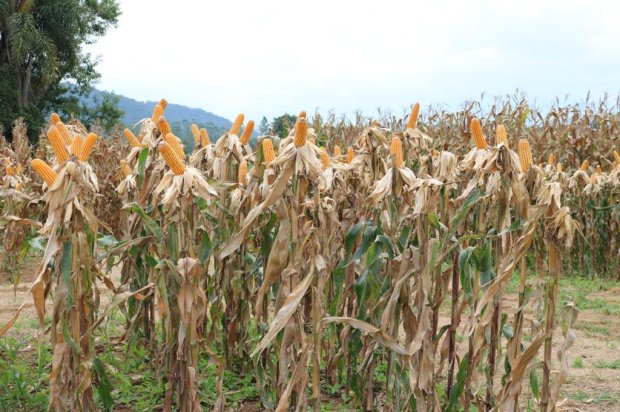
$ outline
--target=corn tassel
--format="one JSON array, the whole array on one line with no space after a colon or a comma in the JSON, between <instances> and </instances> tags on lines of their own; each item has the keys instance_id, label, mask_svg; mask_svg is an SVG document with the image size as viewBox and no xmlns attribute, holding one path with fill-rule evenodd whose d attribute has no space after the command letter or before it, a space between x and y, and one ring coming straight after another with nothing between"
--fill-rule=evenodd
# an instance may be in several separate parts
<instances>
[{"instance_id":1,"label":"corn tassel","mask_svg":"<svg viewBox=\"0 0 620 412\"><path fill-rule=\"evenodd\" d=\"M89 158L92 152L97 141L97 135L94 133L89 133L84 142L82 150L79 156L79 160L84 162L88 161Z\"/></svg>"},{"instance_id":2,"label":"corn tassel","mask_svg":"<svg viewBox=\"0 0 620 412\"><path fill-rule=\"evenodd\" d=\"M157 123L158 119L164 114L164 109L160 103L159 103L154 107L153 111L152 116L151 118L152 122Z\"/></svg>"},{"instance_id":3,"label":"corn tassel","mask_svg":"<svg viewBox=\"0 0 620 412\"><path fill-rule=\"evenodd\" d=\"M473 136L475 144L478 149L485 149L488 147L480 122L477 118L472 118L470 125L470 130Z\"/></svg>"},{"instance_id":4,"label":"corn tassel","mask_svg":"<svg viewBox=\"0 0 620 412\"><path fill-rule=\"evenodd\" d=\"M176 175L182 175L185 171L185 166L183 162L177 155L174 150L169 144L165 142L160 142L158 149L164 160L168 166L173 172Z\"/></svg>"},{"instance_id":5,"label":"corn tassel","mask_svg":"<svg viewBox=\"0 0 620 412\"><path fill-rule=\"evenodd\" d=\"M49 187L56 181L57 175L51 168L47 163L40 159L36 158L31 161L32 167L46 183Z\"/></svg>"},{"instance_id":6,"label":"corn tassel","mask_svg":"<svg viewBox=\"0 0 620 412\"><path fill-rule=\"evenodd\" d=\"M525 173L527 173L532 163L532 157L530 145L528 139L520 139L518 146L518 152L522 170Z\"/></svg>"},{"instance_id":7,"label":"corn tassel","mask_svg":"<svg viewBox=\"0 0 620 412\"><path fill-rule=\"evenodd\" d=\"M347 150L347 163L351 163L355 157L355 153L353 147L349 146Z\"/></svg>"},{"instance_id":8,"label":"corn tassel","mask_svg":"<svg viewBox=\"0 0 620 412\"><path fill-rule=\"evenodd\" d=\"M409 118L407 123L406 128L410 129L414 129L417 127L417 123L419 115L420 107L419 103L416 103L412 108L411 114Z\"/></svg>"},{"instance_id":9,"label":"corn tassel","mask_svg":"<svg viewBox=\"0 0 620 412\"><path fill-rule=\"evenodd\" d=\"M580 167L580 170L583 171L587 171L587 170L589 167L589 160L587 159L583 161Z\"/></svg>"},{"instance_id":10,"label":"corn tassel","mask_svg":"<svg viewBox=\"0 0 620 412\"><path fill-rule=\"evenodd\" d=\"M245 145L249 144L249 141L251 137L253 131L254 125L255 124L253 120L249 120L247 124L244 129L241 137L240 140L243 145Z\"/></svg>"},{"instance_id":11,"label":"corn tassel","mask_svg":"<svg viewBox=\"0 0 620 412\"><path fill-rule=\"evenodd\" d=\"M270 163L276 158L275 153L272 141L268 138L265 138L262 142L263 155L265 163Z\"/></svg>"},{"instance_id":12,"label":"corn tassel","mask_svg":"<svg viewBox=\"0 0 620 412\"><path fill-rule=\"evenodd\" d=\"M394 167L398 168L402 168L404 162L403 157L403 149L401 140L397 137L392 139L390 149L390 155L392 156L393 162Z\"/></svg>"},{"instance_id":13,"label":"corn tassel","mask_svg":"<svg viewBox=\"0 0 620 412\"><path fill-rule=\"evenodd\" d=\"M132 147L141 147L141 144L134 134L130 130L126 128L123 133Z\"/></svg>"},{"instance_id":14,"label":"corn tassel","mask_svg":"<svg viewBox=\"0 0 620 412\"><path fill-rule=\"evenodd\" d=\"M244 119L244 115L242 114L238 114L229 131L229 134L237 135L238 136L242 126Z\"/></svg>"},{"instance_id":15,"label":"corn tassel","mask_svg":"<svg viewBox=\"0 0 620 412\"><path fill-rule=\"evenodd\" d=\"M56 126L52 126L48 133L48 137L55 155L58 163L64 163L68 159L69 155L66 147L65 142L60 132ZM61 125L61 122L57 123Z\"/></svg>"},{"instance_id":16,"label":"corn tassel","mask_svg":"<svg viewBox=\"0 0 620 412\"><path fill-rule=\"evenodd\" d=\"M506 130L504 126L502 125L498 125L496 129L496 145L498 145L502 144L507 147L509 147L509 144Z\"/></svg>"},{"instance_id":17,"label":"corn tassel","mask_svg":"<svg viewBox=\"0 0 620 412\"><path fill-rule=\"evenodd\" d=\"M301 112L299 116L295 125L295 129L294 142L295 146L299 148L300 147L306 145L308 126L306 118L301 116L305 112Z\"/></svg>"},{"instance_id":18,"label":"corn tassel","mask_svg":"<svg viewBox=\"0 0 620 412\"><path fill-rule=\"evenodd\" d=\"M196 124L192 124L191 129L194 141L194 145L196 146L200 145L201 139L201 133L197 125Z\"/></svg>"},{"instance_id":19,"label":"corn tassel","mask_svg":"<svg viewBox=\"0 0 620 412\"><path fill-rule=\"evenodd\" d=\"M247 162L248 161L244 160L240 163L238 173L238 183L241 185L246 185L247 183L247 171L248 167Z\"/></svg>"},{"instance_id":20,"label":"corn tassel","mask_svg":"<svg viewBox=\"0 0 620 412\"><path fill-rule=\"evenodd\" d=\"M208 132L205 128L201 128L200 131L200 135L201 145L203 148L208 146L210 143Z\"/></svg>"},{"instance_id":21,"label":"corn tassel","mask_svg":"<svg viewBox=\"0 0 620 412\"><path fill-rule=\"evenodd\" d=\"M164 138L165 142L167 143L172 147L179 159L184 159L185 155L183 147L180 141L176 136L171 133L168 133Z\"/></svg>"}]
</instances>

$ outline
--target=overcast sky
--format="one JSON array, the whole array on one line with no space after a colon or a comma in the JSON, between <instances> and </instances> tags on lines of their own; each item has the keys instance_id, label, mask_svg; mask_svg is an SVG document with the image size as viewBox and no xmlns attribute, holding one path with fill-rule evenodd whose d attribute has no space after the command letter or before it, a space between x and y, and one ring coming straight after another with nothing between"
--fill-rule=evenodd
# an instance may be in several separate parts
<instances>
[{"instance_id":1,"label":"overcast sky","mask_svg":"<svg viewBox=\"0 0 620 412\"><path fill-rule=\"evenodd\" d=\"M477 98L484 92L489 96L512 93L518 88L542 105L547 105L556 96L578 103L589 90L596 96L606 92L616 96L620 89L620 1L496 1L393 1L389 0L361 1L318 0L312 1L208 1L120 0L122 14L118 26L87 50L100 57L101 82L97 87L140 100L157 100L164 97L170 102L201 108L232 119L239 111L254 119L318 109L350 114L359 108L367 115L375 114L378 106L399 114L413 102L459 108L466 99Z\"/></svg>"}]
</instances>

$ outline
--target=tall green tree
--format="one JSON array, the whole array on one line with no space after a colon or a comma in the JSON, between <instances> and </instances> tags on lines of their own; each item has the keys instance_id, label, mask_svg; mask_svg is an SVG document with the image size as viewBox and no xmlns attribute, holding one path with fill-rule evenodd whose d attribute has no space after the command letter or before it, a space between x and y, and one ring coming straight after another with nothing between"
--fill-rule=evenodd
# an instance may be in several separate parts
<instances>
[{"instance_id":1,"label":"tall green tree","mask_svg":"<svg viewBox=\"0 0 620 412\"><path fill-rule=\"evenodd\" d=\"M91 91L94 83L100 76L95 69L97 61L83 50L83 46L92 43L117 22L120 11L117 0L0 0L0 121L7 130L15 118L22 116L29 125L30 139L35 140L45 121L44 116L53 109L66 116L86 109L86 104L82 98Z\"/></svg>"},{"instance_id":2,"label":"tall green tree","mask_svg":"<svg viewBox=\"0 0 620 412\"><path fill-rule=\"evenodd\" d=\"M294 126L297 119L297 116L286 113L280 116L273 119L271 126L271 130L278 136L282 138L287 137L290 131Z\"/></svg>"}]
</instances>

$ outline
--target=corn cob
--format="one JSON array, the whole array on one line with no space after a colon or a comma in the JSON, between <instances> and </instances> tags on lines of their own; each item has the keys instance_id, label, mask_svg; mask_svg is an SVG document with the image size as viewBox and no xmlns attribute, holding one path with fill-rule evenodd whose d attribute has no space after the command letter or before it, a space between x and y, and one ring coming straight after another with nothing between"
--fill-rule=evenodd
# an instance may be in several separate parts
<instances>
[{"instance_id":1,"label":"corn cob","mask_svg":"<svg viewBox=\"0 0 620 412\"><path fill-rule=\"evenodd\" d=\"M14 176L15 174L15 172L13 168L9 159L10 158L6 158L4 159L5 167L5 172L7 176Z\"/></svg>"},{"instance_id":2,"label":"corn cob","mask_svg":"<svg viewBox=\"0 0 620 412\"><path fill-rule=\"evenodd\" d=\"M335 145L334 148L334 157L338 157L342 155L342 153L340 147L337 145Z\"/></svg>"},{"instance_id":3,"label":"corn cob","mask_svg":"<svg viewBox=\"0 0 620 412\"><path fill-rule=\"evenodd\" d=\"M351 163L353 160L355 156L355 153L353 147L349 146L347 150L347 163Z\"/></svg>"},{"instance_id":4,"label":"corn cob","mask_svg":"<svg viewBox=\"0 0 620 412\"><path fill-rule=\"evenodd\" d=\"M84 142L82 150L79 156L79 160L86 162L89 158L97 141L97 135L94 133L89 133Z\"/></svg>"},{"instance_id":5,"label":"corn cob","mask_svg":"<svg viewBox=\"0 0 620 412\"><path fill-rule=\"evenodd\" d=\"M169 144L165 142L160 142L158 149L160 153L164 159L169 168L172 170L175 175L182 175L185 171L185 166L183 162L177 155L174 150Z\"/></svg>"},{"instance_id":6,"label":"corn cob","mask_svg":"<svg viewBox=\"0 0 620 412\"><path fill-rule=\"evenodd\" d=\"M60 120L61 122L60 116L56 113L52 113L50 116L50 120L52 124L52 125L56 125Z\"/></svg>"},{"instance_id":7,"label":"corn cob","mask_svg":"<svg viewBox=\"0 0 620 412\"><path fill-rule=\"evenodd\" d=\"M595 184L597 179L597 175L595 174L591 174L589 178L589 182L592 186L593 185Z\"/></svg>"},{"instance_id":8,"label":"corn cob","mask_svg":"<svg viewBox=\"0 0 620 412\"><path fill-rule=\"evenodd\" d=\"M507 134L505 127L502 125L498 125L496 129L496 143L497 145L502 144L504 144L504 146L508 147L509 145Z\"/></svg>"},{"instance_id":9,"label":"corn cob","mask_svg":"<svg viewBox=\"0 0 620 412\"><path fill-rule=\"evenodd\" d=\"M597 175L601 175L603 172L602 168L600 164L597 164L596 169L596 173Z\"/></svg>"},{"instance_id":10,"label":"corn cob","mask_svg":"<svg viewBox=\"0 0 620 412\"><path fill-rule=\"evenodd\" d=\"M229 134L237 135L238 136L242 126L244 119L244 115L242 114L238 114L229 131Z\"/></svg>"},{"instance_id":11,"label":"corn cob","mask_svg":"<svg viewBox=\"0 0 620 412\"><path fill-rule=\"evenodd\" d=\"M265 138L262 142L263 155L264 159L265 162L268 163L272 162L275 158L275 153L272 141L268 138Z\"/></svg>"},{"instance_id":12,"label":"corn cob","mask_svg":"<svg viewBox=\"0 0 620 412\"><path fill-rule=\"evenodd\" d=\"M15 168L15 172L17 175L21 175L23 172L23 168L21 164L21 163L18 162Z\"/></svg>"},{"instance_id":13,"label":"corn cob","mask_svg":"<svg viewBox=\"0 0 620 412\"><path fill-rule=\"evenodd\" d=\"M253 131L254 125L254 121L250 119L244 129L241 137L240 140L243 145L247 145L248 144Z\"/></svg>"},{"instance_id":14,"label":"corn cob","mask_svg":"<svg viewBox=\"0 0 620 412\"><path fill-rule=\"evenodd\" d=\"M183 147L178 137L177 137L171 133L167 133L169 134L165 135L164 140L174 149L175 153L179 158L180 159L184 159L185 155Z\"/></svg>"},{"instance_id":15,"label":"corn cob","mask_svg":"<svg viewBox=\"0 0 620 412\"><path fill-rule=\"evenodd\" d=\"M201 128L200 131L201 146L204 147L208 146L210 143L208 132L205 128Z\"/></svg>"},{"instance_id":16,"label":"corn cob","mask_svg":"<svg viewBox=\"0 0 620 412\"><path fill-rule=\"evenodd\" d=\"M18 182L15 188L15 190L20 191L22 191L24 187L23 182L19 181L21 182Z\"/></svg>"},{"instance_id":17,"label":"corn cob","mask_svg":"<svg viewBox=\"0 0 620 412\"><path fill-rule=\"evenodd\" d=\"M615 160L619 165L620 163L620 154L616 151L614 149L613 154L613 156Z\"/></svg>"},{"instance_id":18,"label":"corn cob","mask_svg":"<svg viewBox=\"0 0 620 412\"><path fill-rule=\"evenodd\" d=\"M244 160L240 163L238 173L238 183L241 185L246 185L247 183L247 171L248 167L247 162L248 161Z\"/></svg>"},{"instance_id":19,"label":"corn cob","mask_svg":"<svg viewBox=\"0 0 620 412\"><path fill-rule=\"evenodd\" d=\"M132 173L130 168L127 162L124 159L120 161L121 165L121 169L120 169L123 176L126 177L130 176Z\"/></svg>"},{"instance_id":20,"label":"corn cob","mask_svg":"<svg viewBox=\"0 0 620 412\"><path fill-rule=\"evenodd\" d=\"M124 129L124 136L125 136L132 147L141 147L141 144L136 137L128 128Z\"/></svg>"},{"instance_id":21,"label":"corn cob","mask_svg":"<svg viewBox=\"0 0 620 412\"><path fill-rule=\"evenodd\" d=\"M82 151L83 145L83 141L80 135L76 135L72 142L71 148L71 152L73 156L79 157Z\"/></svg>"},{"instance_id":22,"label":"corn cob","mask_svg":"<svg viewBox=\"0 0 620 412\"><path fill-rule=\"evenodd\" d=\"M158 104L162 107L163 110L165 110L167 106L167 102L168 103L166 99L162 98L159 102Z\"/></svg>"},{"instance_id":23,"label":"corn cob","mask_svg":"<svg viewBox=\"0 0 620 412\"><path fill-rule=\"evenodd\" d=\"M563 169L562 165L559 161L556 165L556 170L558 173L562 173Z\"/></svg>"},{"instance_id":24,"label":"corn cob","mask_svg":"<svg viewBox=\"0 0 620 412\"><path fill-rule=\"evenodd\" d=\"M33 168L47 184L50 187L55 181L58 175L51 168L47 163L40 159L36 158L30 162Z\"/></svg>"},{"instance_id":25,"label":"corn cob","mask_svg":"<svg viewBox=\"0 0 620 412\"><path fill-rule=\"evenodd\" d=\"M404 162L403 159L403 153L402 142L398 137L394 137L391 142L390 151L390 155L392 156L394 165L397 168L402 168Z\"/></svg>"},{"instance_id":26,"label":"corn cob","mask_svg":"<svg viewBox=\"0 0 620 412\"><path fill-rule=\"evenodd\" d=\"M485 149L488 147L480 122L477 118L472 118L470 125L470 130L474 138L475 146L476 144L477 149Z\"/></svg>"},{"instance_id":27,"label":"corn cob","mask_svg":"<svg viewBox=\"0 0 620 412\"><path fill-rule=\"evenodd\" d=\"M165 137L167 134L171 133L171 129L169 124L165 117L163 116L158 117L157 125L160 132L161 136Z\"/></svg>"},{"instance_id":28,"label":"corn cob","mask_svg":"<svg viewBox=\"0 0 620 412\"><path fill-rule=\"evenodd\" d=\"M65 142L62 137L60 132L56 126L52 126L48 133L48 137L50 141L52 149L57 159L58 163L64 163L68 159L69 155L66 147ZM57 123L61 125L61 122Z\"/></svg>"},{"instance_id":29,"label":"corn cob","mask_svg":"<svg viewBox=\"0 0 620 412\"><path fill-rule=\"evenodd\" d=\"M526 139L520 139L518 146L518 152L522 170L525 173L527 173L532 163L532 156L529 141Z\"/></svg>"},{"instance_id":30,"label":"corn cob","mask_svg":"<svg viewBox=\"0 0 620 412\"><path fill-rule=\"evenodd\" d=\"M589 167L589 160L587 159L583 161L580 167L581 172L582 171L586 171Z\"/></svg>"},{"instance_id":31,"label":"corn cob","mask_svg":"<svg viewBox=\"0 0 620 412\"><path fill-rule=\"evenodd\" d=\"M306 143L307 134L308 126L306 118L301 116L305 112L301 112L299 116L295 125L295 130L294 143L296 147L300 147L305 145Z\"/></svg>"},{"instance_id":32,"label":"corn cob","mask_svg":"<svg viewBox=\"0 0 620 412\"><path fill-rule=\"evenodd\" d=\"M550 155L549 153L548 160L547 164L549 165L553 165L557 162L555 162L555 157L553 153L551 153Z\"/></svg>"},{"instance_id":33,"label":"corn cob","mask_svg":"<svg viewBox=\"0 0 620 412\"><path fill-rule=\"evenodd\" d=\"M66 126L62 121L58 121L55 125L56 129L57 128L61 135L65 145L67 146L71 145L72 141L72 137L70 132Z\"/></svg>"},{"instance_id":34,"label":"corn cob","mask_svg":"<svg viewBox=\"0 0 620 412\"><path fill-rule=\"evenodd\" d=\"M200 145L201 139L200 131L197 125L192 123L191 130L193 137L195 146L196 146Z\"/></svg>"},{"instance_id":35,"label":"corn cob","mask_svg":"<svg viewBox=\"0 0 620 412\"><path fill-rule=\"evenodd\" d=\"M329 156L326 150L324 149L323 148L320 152L320 158L324 168L326 168L325 169L329 167L331 163Z\"/></svg>"},{"instance_id":36,"label":"corn cob","mask_svg":"<svg viewBox=\"0 0 620 412\"><path fill-rule=\"evenodd\" d=\"M151 118L152 122L157 123L158 119L162 116L163 116L164 111L163 106L159 103L154 107L153 111L152 116Z\"/></svg>"},{"instance_id":37,"label":"corn cob","mask_svg":"<svg viewBox=\"0 0 620 412\"><path fill-rule=\"evenodd\" d=\"M410 129L414 129L417 127L417 123L420 109L420 107L419 103L416 103L412 108L411 114L409 118L407 123L406 128Z\"/></svg>"}]
</instances>

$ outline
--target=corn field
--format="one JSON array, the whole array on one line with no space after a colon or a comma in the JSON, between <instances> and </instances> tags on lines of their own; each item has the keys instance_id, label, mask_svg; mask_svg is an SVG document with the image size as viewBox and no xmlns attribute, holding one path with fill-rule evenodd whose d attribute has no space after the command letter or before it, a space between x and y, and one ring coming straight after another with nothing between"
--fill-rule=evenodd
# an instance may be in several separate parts
<instances>
[{"instance_id":1,"label":"corn field","mask_svg":"<svg viewBox=\"0 0 620 412\"><path fill-rule=\"evenodd\" d=\"M558 300L558 281L564 276L620 278L620 114L606 101L578 106L553 105L546 114L510 96L484 111L478 102L452 113L415 104L401 119L388 113L371 120L358 114L352 121L301 112L288 137L260 136L254 148L249 143L255 123L240 114L225 135L216 138L194 125L194 148L184 147L165 119L166 100L154 106L153 115L118 136L102 136L85 129L77 119L64 119L53 113L38 148L28 146L25 123L17 120L10 139L1 138L0 155L4 160L0 225L5 251L4 267L17 285L24 242L34 238L42 245L40 263L30 290L42 331L53 352L49 370L49 410L89 411L108 407L94 402L104 368L95 344L110 312L118 309L123 315L122 341L146 351L149 366L166 387L159 406L162 411L233 410L223 386L224 373L251 375L258 394L256 404L266 410L321 410L336 386L356 410L415 411L518 411L527 403L542 411L555 411L562 385L570 375L569 351L579 341L571 328L579 314L573 302ZM200 358L214 365L215 401L204 401L197 389L204 375L198 368ZM504 305L505 287L514 276L518 278L518 309L510 311ZM20 315L21 307L7 324L0 325L0 336L6 334ZM562 345L552 347L554 335Z\"/></svg>"}]
</instances>

